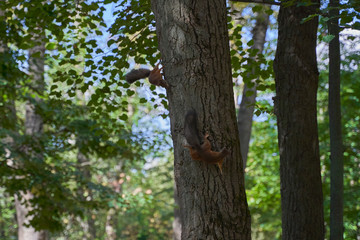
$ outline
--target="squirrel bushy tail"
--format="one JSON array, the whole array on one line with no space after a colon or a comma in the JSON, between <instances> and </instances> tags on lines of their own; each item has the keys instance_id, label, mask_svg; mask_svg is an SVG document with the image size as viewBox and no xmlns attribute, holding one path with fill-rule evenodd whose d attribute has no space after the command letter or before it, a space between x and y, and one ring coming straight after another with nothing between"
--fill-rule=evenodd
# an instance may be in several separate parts
<instances>
[{"instance_id":1,"label":"squirrel bushy tail","mask_svg":"<svg viewBox=\"0 0 360 240\"><path fill-rule=\"evenodd\" d=\"M125 77L126 81L130 84L140 79L148 77L149 78L149 82L154 85L159 86L166 88L170 87L169 86L168 83L164 80L162 76L161 71L162 68L159 68L159 64L157 64L154 68L154 69L150 71L149 69L142 68L138 69L134 69L125 75Z\"/></svg>"},{"instance_id":2,"label":"squirrel bushy tail","mask_svg":"<svg viewBox=\"0 0 360 240\"><path fill-rule=\"evenodd\" d=\"M216 152L211 150L211 144L209 140L208 141L209 134L205 134L203 139L203 143L200 142L200 138L199 133L197 126L197 113L193 110L189 110L185 116L184 130L184 134L188 145L184 145L184 147L188 148L190 152L192 159L205 162L211 164L217 164L222 174L222 164L226 156L230 154L230 151L225 148L223 148L220 152Z\"/></svg>"},{"instance_id":3,"label":"squirrel bushy tail","mask_svg":"<svg viewBox=\"0 0 360 240\"><path fill-rule=\"evenodd\" d=\"M193 110L189 110L186 115L185 118L184 129L184 133L187 143L191 146L195 148L200 148L200 138L198 129L197 124L197 113Z\"/></svg>"},{"instance_id":4,"label":"squirrel bushy tail","mask_svg":"<svg viewBox=\"0 0 360 240\"><path fill-rule=\"evenodd\" d=\"M149 69L141 68L139 69L134 69L132 70L128 73L125 76L126 81L130 84L140 79L148 77L150 75L150 71Z\"/></svg>"}]
</instances>

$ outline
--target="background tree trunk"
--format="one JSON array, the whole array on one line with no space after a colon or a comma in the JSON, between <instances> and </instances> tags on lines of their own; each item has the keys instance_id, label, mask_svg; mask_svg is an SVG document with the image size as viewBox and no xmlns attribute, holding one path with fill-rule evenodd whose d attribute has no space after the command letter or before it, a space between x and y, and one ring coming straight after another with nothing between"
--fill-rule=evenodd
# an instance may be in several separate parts
<instances>
[{"instance_id":1,"label":"background tree trunk","mask_svg":"<svg viewBox=\"0 0 360 240\"><path fill-rule=\"evenodd\" d=\"M25 192L27 193L22 193L21 196L22 200L20 200L16 195L15 198L15 202L16 214L18 226L18 239L21 240L43 240L47 239L45 231L36 231L32 226L28 227L24 226L24 224L28 224L31 217L27 217L28 212L32 210L32 206L28 206L22 201L24 200L27 201L32 200L30 199L34 197L33 196L30 192Z\"/></svg>"},{"instance_id":2,"label":"background tree trunk","mask_svg":"<svg viewBox=\"0 0 360 240\"><path fill-rule=\"evenodd\" d=\"M95 222L93 218L92 220L92 213L88 210L87 209L85 215L87 220L85 223L82 219L81 221L81 225L84 230L84 236L82 236L84 240L91 240L96 239L96 233ZM85 181L91 181L91 173L89 167L90 169L90 162L86 155L85 154L81 152L81 148L79 146L79 148L77 156L78 169L83 175ZM88 192L88 196L92 198L92 191L89 187L88 189L83 189L79 190L79 194L82 198L83 201L86 201L86 197L84 195L85 190L89 191Z\"/></svg>"},{"instance_id":3,"label":"background tree trunk","mask_svg":"<svg viewBox=\"0 0 360 240\"><path fill-rule=\"evenodd\" d=\"M43 240L47 239L46 231L37 231L32 227L28 227L24 226L24 222L28 224L31 217L27 216L27 215L32 209L31 205L25 203L23 200L29 201L33 196L29 191L21 194L21 201L16 195L15 199L15 203L17 215L18 227L18 240ZM34 47L29 50L29 69L30 75L32 79L32 86L37 92L42 93L44 90L44 80L43 76L44 72L44 63L45 45L39 36L38 40L40 40L39 45ZM43 121L41 116L36 113L36 107L33 103L28 102L25 107L26 111L25 122L25 134L30 135L33 139L34 145L42 132L43 126ZM36 152L31 149L32 148L27 146L25 150L29 156L29 157L37 155L37 157L42 158L42 153ZM38 52L40 52L40 57L33 57L33 53L34 54ZM40 101L39 99L35 99L36 102Z\"/></svg>"},{"instance_id":4,"label":"background tree trunk","mask_svg":"<svg viewBox=\"0 0 360 240\"><path fill-rule=\"evenodd\" d=\"M250 239L250 216L245 196L244 180L233 93L227 22L226 2L221 0L178 1L174 0L152 0L152 7L155 14L158 41L164 67L164 75L170 86L167 92L175 157L174 167L176 184L180 205L182 228L181 239ZM209 133L212 149L217 151L226 146L231 152L224 162L222 175L216 166L192 160L188 150L183 147L185 141L183 133L184 117L187 111L193 108L198 114L198 123L200 134Z\"/></svg>"},{"instance_id":5,"label":"background tree trunk","mask_svg":"<svg viewBox=\"0 0 360 240\"><path fill-rule=\"evenodd\" d=\"M114 240L118 239L117 236L117 231L116 226L117 228L118 217L117 213L114 209L110 209L107 214L106 222L105 227L106 235L105 239L108 240Z\"/></svg>"},{"instance_id":6,"label":"background tree trunk","mask_svg":"<svg viewBox=\"0 0 360 240\"><path fill-rule=\"evenodd\" d=\"M318 72L316 58L316 48L318 17L301 24L302 19L316 12L320 2L316 0L312 6L306 7L297 7L295 2L293 6L287 7L281 6L278 18L279 29L277 49L274 64L276 90L275 107L277 118L280 155L281 195L282 207L282 239L324 239L323 201L321 180L318 137L316 100L318 83Z\"/></svg>"},{"instance_id":7,"label":"background tree trunk","mask_svg":"<svg viewBox=\"0 0 360 240\"><path fill-rule=\"evenodd\" d=\"M181 219L181 214L179 206L179 197L177 192L176 185L174 187L174 201L175 205L174 214L173 229L174 234L173 239L176 240L180 240L181 238L181 230L182 226Z\"/></svg>"},{"instance_id":8,"label":"background tree trunk","mask_svg":"<svg viewBox=\"0 0 360 240\"><path fill-rule=\"evenodd\" d=\"M256 91L257 85L255 81L254 82L255 86L251 87L245 82L243 91L242 98L238 112L238 121L239 135L241 146L241 151L243 162L243 168L246 169L247 158L251 133L253 117L255 102L256 104ZM264 10L258 13L256 17L256 22L254 27L252 31L254 43L251 49L259 49L258 54L262 53L264 46L266 34L269 23L269 15L265 13L265 8L269 8L264 5ZM247 97L247 92L252 92L255 93ZM256 56L252 58L255 60Z\"/></svg>"},{"instance_id":9,"label":"background tree trunk","mask_svg":"<svg viewBox=\"0 0 360 240\"><path fill-rule=\"evenodd\" d=\"M331 7L333 7L330 11L330 17L331 19L328 23L329 33L335 37L329 43L329 102L328 108L329 112L330 138L330 151L331 153L330 174L330 240L336 240L343 239L343 176L344 172L343 159L343 150L341 116L340 89L340 54L339 31L338 21L339 11L339 0L330 0Z\"/></svg>"}]
</instances>

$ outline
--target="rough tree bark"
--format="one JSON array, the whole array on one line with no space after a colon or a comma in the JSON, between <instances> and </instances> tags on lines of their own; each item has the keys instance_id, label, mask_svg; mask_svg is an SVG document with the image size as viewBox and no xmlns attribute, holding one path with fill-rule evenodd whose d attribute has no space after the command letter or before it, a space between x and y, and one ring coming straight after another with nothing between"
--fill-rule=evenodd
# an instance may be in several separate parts
<instances>
[{"instance_id":1,"label":"rough tree bark","mask_svg":"<svg viewBox=\"0 0 360 240\"><path fill-rule=\"evenodd\" d=\"M280 154L281 199L282 205L282 239L324 239L323 201L320 168L317 120L316 98L318 85L318 72L316 58L316 46L318 17L301 24L302 19L315 13L319 5L319 0L313 0L314 5L305 7L297 7L296 1L291 7L281 6L278 18L279 31L277 49L274 64L276 91L275 106L278 128L278 137Z\"/></svg>"},{"instance_id":2,"label":"rough tree bark","mask_svg":"<svg viewBox=\"0 0 360 240\"><path fill-rule=\"evenodd\" d=\"M170 85L167 93L175 158L174 166L176 187L178 193L182 224L181 239L250 239L250 216L246 200L244 185L244 180L233 93L227 22L226 2L221 0L152 0L152 9L155 14L157 34L165 78ZM187 149L182 146L185 142L183 133L184 117L189 109L194 109L198 114L198 126L202 136L205 132L209 133L213 150L219 151L223 146L231 150L231 154L225 159L222 175L216 166L192 160Z\"/></svg>"},{"instance_id":3,"label":"rough tree bark","mask_svg":"<svg viewBox=\"0 0 360 240\"><path fill-rule=\"evenodd\" d=\"M47 235L46 231L37 231L32 227L26 227L24 223L28 224L31 217L26 215L32 210L31 205L25 203L23 200L29 201L34 196L29 192L25 192L21 194L21 201L16 195L15 202L18 225L18 240L43 240L47 239ZM43 76L44 72L44 64L45 44L40 40L39 44L29 50L29 70L32 80L32 87L41 93L44 91L44 80ZM43 126L43 121L41 116L36 113L36 107L33 103L27 102L25 108L26 112L25 121L25 133L33 138L34 142L38 141L36 140L42 132ZM32 156L38 155L41 159L42 154L33 151L30 147L26 147L25 151L29 156L34 155ZM33 53L34 54L38 52L40 52L41 57L33 57ZM39 101L39 99L35 99L35 101ZM40 36L37 40L41 39Z\"/></svg>"},{"instance_id":4,"label":"rough tree bark","mask_svg":"<svg viewBox=\"0 0 360 240\"><path fill-rule=\"evenodd\" d=\"M341 122L340 84L340 50L338 16L339 16L339 0L330 0L331 7L333 7L330 11L330 17L331 19L328 24L329 33L335 37L329 42L329 93L328 100L330 136L330 151L331 153L330 174L330 240L338 240L343 239L343 176L344 172L343 159L343 148Z\"/></svg>"},{"instance_id":5,"label":"rough tree bark","mask_svg":"<svg viewBox=\"0 0 360 240\"><path fill-rule=\"evenodd\" d=\"M243 161L243 165L244 169L246 168L247 158L248 153L252 127L253 116L254 110L254 106L256 102L256 91L257 85L254 79L254 86L250 86L245 82L243 91L242 98L238 112L238 121L239 135L241 146L241 152ZM254 27L252 31L254 43L251 49L259 49L258 53L262 53L264 46L267 28L269 23L269 15L264 11L257 14L256 18L256 22ZM247 92L253 92L253 94L247 97ZM255 60L256 56L252 58ZM264 6L264 8L269 8L267 7Z\"/></svg>"}]
</instances>

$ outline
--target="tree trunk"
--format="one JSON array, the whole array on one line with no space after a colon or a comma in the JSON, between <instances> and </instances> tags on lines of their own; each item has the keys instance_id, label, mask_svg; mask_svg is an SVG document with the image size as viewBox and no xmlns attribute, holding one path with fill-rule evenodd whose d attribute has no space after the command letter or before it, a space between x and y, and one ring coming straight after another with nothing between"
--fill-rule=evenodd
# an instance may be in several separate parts
<instances>
[{"instance_id":1,"label":"tree trunk","mask_svg":"<svg viewBox=\"0 0 360 240\"><path fill-rule=\"evenodd\" d=\"M173 239L176 240L180 240L181 238L181 225L182 227L181 218L181 214L179 206L179 198L176 187L176 185L175 183L174 190L174 200L175 204L174 215L174 220L172 225L173 227L173 233L174 231Z\"/></svg>"},{"instance_id":2,"label":"tree trunk","mask_svg":"<svg viewBox=\"0 0 360 240\"><path fill-rule=\"evenodd\" d=\"M21 200L16 196L15 195L15 200L16 214L18 226L18 239L21 240L43 240L47 239L45 231L36 231L32 226L28 227L24 226L24 224L28 224L30 219L32 218L26 215L32 210L32 206L27 206L24 202L23 200L29 201L34 196L29 192L26 193L22 193L21 196L22 200Z\"/></svg>"},{"instance_id":3,"label":"tree trunk","mask_svg":"<svg viewBox=\"0 0 360 240\"><path fill-rule=\"evenodd\" d=\"M81 225L84 231L83 239L86 240L91 240L96 239L96 233L95 222L90 211L88 210L84 210L86 211L85 215L86 215L87 220L85 223L82 219L81 221ZM78 151L77 158L77 162L79 166L79 171L83 174L85 181L91 181L91 173L89 168L90 164L89 160L86 155L82 153L80 149ZM82 199L82 201L86 201L84 194L85 189L81 189L79 193ZM88 196L92 198L92 190L90 189L86 189L88 192Z\"/></svg>"},{"instance_id":4,"label":"tree trunk","mask_svg":"<svg viewBox=\"0 0 360 240\"><path fill-rule=\"evenodd\" d=\"M318 17L301 24L302 19L316 12L320 1L314 0L314 5L306 7L296 7L296 3L289 7L281 6L278 18L279 29L277 49L274 64L276 90L275 107L277 118L280 155L281 197L282 205L282 239L324 239L323 201L320 168L318 136L316 99L318 83L318 72L316 58L316 46Z\"/></svg>"},{"instance_id":5,"label":"tree trunk","mask_svg":"<svg viewBox=\"0 0 360 240\"><path fill-rule=\"evenodd\" d=\"M241 146L241 151L243 162L243 168L246 169L247 157L249 148L249 144L251 135L254 108L256 101L256 82L254 81L255 86L251 87L245 82L241 101L238 113L238 121L239 135ZM264 46L267 28L269 23L269 15L264 11L257 14L256 22L252 32L253 36L254 44L251 49L259 49L258 54L262 53ZM247 92L253 92L253 94L247 97ZM255 60L256 56L252 58ZM253 73L255 72L254 68Z\"/></svg>"},{"instance_id":6,"label":"tree trunk","mask_svg":"<svg viewBox=\"0 0 360 240\"><path fill-rule=\"evenodd\" d=\"M105 230L106 231L106 235L105 239L108 240L116 240L117 238L117 231L116 227L117 227L118 218L117 211L113 208L109 210L107 214Z\"/></svg>"},{"instance_id":7,"label":"tree trunk","mask_svg":"<svg viewBox=\"0 0 360 240\"><path fill-rule=\"evenodd\" d=\"M31 205L27 204L16 196L15 201L17 215L18 227L18 240L42 240L47 239L47 235L45 231L37 231L32 227L27 227L23 224L28 224L32 217L27 215L32 209ZM37 92L42 93L44 89L44 81L43 77L44 69L44 60L45 46L43 42L41 41L38 46L34 47L29 50L29 70L32 80L32 86ZM35 145L37 140L42 132L43 126L43 121L41 116L36 113L36 107L33 103L28 102L25 107L26 111L25 128L25 134L32 136ZM33 196L29 191L25 193L21 193L21 198L24 200L29 201ZM26 151L29 156L37 154L42 159L42 153L34 152L31 147L27 147ZM33 54L39 52L40 52L41 57L32 57ZM35 99L35 101L40 101L39 99Z\"/></svg>"},{"instance_id":8,"label":"tree trunk","mask_svg":"<svg viewBox=\"0 0 360 240\"><path fill-rule=\"evenodd\" d=\"M26 201L30 200L33 196L30 192L20 192L21 199L17 196L15 196L15 202L16 216L18 227L18 240L43 240L47 238L45 231L37 231L32 227L27 227L23 224L28 224L31 217L26 215L32 210L32 206L26 205ZM16 131L16 120L17 122L15 103L16 95L15 87L16 79L8 79L4 76L8 85L6 90L6 94L8 97L6 101L2 101L3 104L0 111L2 116L6 116L6 118L1 119L1 126L10 130ZM29 71L32 75L33 79L34 87L40 91L43 91L43 82L44 62L43 57L45 50L45 46L42 45L29 50ZM25 129L25 134L34 135L42 132L42 118L35 113L35 106L29 103L27 103L25 107L26 112ZM2 37L0 40L0 54L6 55L9 50L5 41L6 37L6 22L2 21L0 24L0 32ZM3 142L10 145L14 144L14 139L7 135L6 139L2 139ZM39 51L42 53L42 57L35 59L31 57L32 54ZM8 164L14 164L13 159L9 159ZM4 16L4 11L0 9L0 16ZM31 150L27 148L29 155ZM0 74L10 74L6 72ZM5 65L10 63L5 62Z\"/></svg>"},{"instance_id":9,"label":"tree trunk","mask_svg":"<svg viewBox=\"0 0 360 240\"><path fill-rule=\"evenodd\" d=\"M174 144L175 163L174 161L175 180L179 199L182 226L181 239L251 239L250 214L247 205L244 184L244 179L236 118L232 80L227 22L226 2L221 0L206 0L188 1L166 0L152 0L152 7L155 14L157 33L164 71L165 78L171 86L167 90L172 137ZM182 146L185 142L183 131L184 119L186 112L192 108L198 113L198 123L200 134L209 133L212 149L217 151L226 146L232 153L225 159L222 175L216 165L192 160L188 150Z\"/></svg>"},{"instance_id":10,"label":"tree trunk","mask_svg":"<svg viewBox=\"0 0 360 240\"><path fill-rule=\"evenodd\" d=\"M330 17L331 19L328 23L329 33L335 37L329 42L329 101L328 105L329 113L330 139L330 150L331 154L330 173L330 238L332 240L338 240L343 239L343 174L344 170L343 161L343 148L341 124L341 114L340 91L340 54L339 31L338 21L339 11L339 0L330 0L331 7L334 7L330 11Z\"/></svg>"}]
</instances>

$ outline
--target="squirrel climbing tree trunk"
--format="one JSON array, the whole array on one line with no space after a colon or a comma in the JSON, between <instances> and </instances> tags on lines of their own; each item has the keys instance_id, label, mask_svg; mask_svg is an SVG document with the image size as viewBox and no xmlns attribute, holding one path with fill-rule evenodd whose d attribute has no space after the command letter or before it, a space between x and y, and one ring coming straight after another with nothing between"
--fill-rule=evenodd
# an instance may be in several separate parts
<instances>
[{"instance_id":1,"label":"squirrel climbing tree trunk","mask_svg":"<svg viewBox=\"0 0 360 240\"><path fill-rule=\"evenodd\" d=\"M158 41L164 68L165 79L170 86L167 90L172 137L174 144L175 161L174 166L176 184L182 223L181 239L250 239L251 232L250 225L250 214L247 205L244 184L244 179L235 109L230 59L229 40L228 35L226 2L221 0L191 0L186 1L168 0L152 0L152 8L155 15ZM195 110L198 116L198 128L202 138L206 132L210 135L212 150L219 151L224 147L230 150L231 154L227 156L222 166L222 174L216 165L192 160L188 150L182 146L186 143L184 135L184 119L186 112L191 109Z\"/></svg>"},{"instance_id":2,"label":"squirrel climbing tree trunk","mask_svg":"<svg viewBox=\"0 0 360 240\"><path fill-rule=\"evenodd\" d=\"M275 103L275 111L277 119L280 156L281 198L282 208L282 239L324 239L323 199L321 179L317 119L317 101L318 73L316 57L316 48L318 17L313 17L310 21L302 22L304 18L317 13L320 1L312 0L313 4L308 6L297 6L296 2L291 6L281 6L278 18L279 30L277 48L274 65L276 92Z\"/></svg>"}]
</instances>

